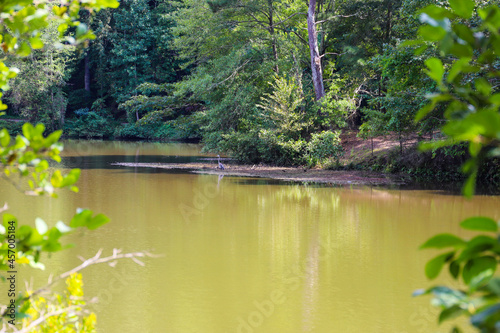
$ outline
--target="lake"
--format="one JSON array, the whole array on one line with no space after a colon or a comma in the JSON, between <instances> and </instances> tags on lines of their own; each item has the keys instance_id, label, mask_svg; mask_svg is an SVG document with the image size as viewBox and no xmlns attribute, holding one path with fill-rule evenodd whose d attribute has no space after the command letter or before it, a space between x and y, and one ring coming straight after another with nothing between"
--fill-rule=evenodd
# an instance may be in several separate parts
<instances>
[{"instance_id":1,"label":"lake","mask_svg":"<svg viewBox=\"0 0 500 333\"><path fill-rule=\"evenodd\" d=\"M41 217L51 226L61 219L68 223L78 206L106 214L112 222L95 231L77 232L68 238L76 247L42 259L47 265L45 272L26 268L18 273L21 280L31 281L34 287L43 286L50 274L60 274L80 264L78 256L89 258L102 248L104 255L110 255L115 247L126 252L148 251L162 256L144 260L145 267L130 260L120 260L114 268L106 264L94 265L82 271L85 295L89 298L98 297L100 301L89 306L97 315L98 332L250 333L301 332L388 332L395 333L446 332L450 326L436 326L437 310L431 306L428 297L411 298L413 290L433 285L424 276L424 264L438 252L417 250L420 244L437 233L449 232L468 237L473 234L461 230L458 226L461 219L475 215L486 215L500 219L499 197L482 195L467 201L459 195L437 190L410 190L402 188L364 187L335 187L323 185L306 185L262 179L194 174L173 170L111 166L112 162L190 162L206 157L199 152L201 146L189 144L83 141L68 141L65 146L62 168L82 168L79 193L61 192L58 199L24 196L3 181L0 188L0 206L7 201L13 214L24 224L34 224L35 217ZM449 282L445 277L436 282Z\"/></svg>"}]
</instances>

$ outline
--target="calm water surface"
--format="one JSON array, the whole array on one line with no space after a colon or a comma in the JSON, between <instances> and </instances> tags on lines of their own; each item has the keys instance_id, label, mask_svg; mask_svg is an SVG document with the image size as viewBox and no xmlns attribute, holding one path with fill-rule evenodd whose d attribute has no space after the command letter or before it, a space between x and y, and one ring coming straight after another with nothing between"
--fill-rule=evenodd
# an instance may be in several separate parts
<instances>
[{"instance_id":1,"label":"calm water surface","mask_svg":"<svg viewBox=\"0 0 500 333\"><path fill-rule=\"evenodd\" d=\"M197 145L178 144L101 142L66 142L64 167L81 167L80 193L61 193L59 199L25 197L4 183L0 188L0 204L8 200L12 214L17 215L22 223L33 223L35 217L40 216L51 225L60 220L68 221L79 206L109 215L113 222L93 232L79 232L69 238L78 246L52 256L45 271L22 270L19 278L28 281L34 276L34 287L41 286L50 274L59 274L79 264L77 256L90 257L101 248L109 255L115 247L128 252L145 250L164 255L159 258L145 260L145 267L123 260L114 267L99 264L83 271L86 296L100 298L91 308L98 314L98 332L248 333L303 332L388 332L402 333L446 332L449 327L435 325L436 312L429 304L429 298L411 298L412 290L432 285L424 276L424 263L436 253L416 250L419 245L435 233L450 232L470 237L457 227L460 219L473 215L487 215L500 219L499 196L477 196L471 200L438 191L420 191L362 187L348 188L302 185L257 179L190 174L185 172L112 166L111 162L189 162L203 157Z\"/></svg>"}]
</instances>

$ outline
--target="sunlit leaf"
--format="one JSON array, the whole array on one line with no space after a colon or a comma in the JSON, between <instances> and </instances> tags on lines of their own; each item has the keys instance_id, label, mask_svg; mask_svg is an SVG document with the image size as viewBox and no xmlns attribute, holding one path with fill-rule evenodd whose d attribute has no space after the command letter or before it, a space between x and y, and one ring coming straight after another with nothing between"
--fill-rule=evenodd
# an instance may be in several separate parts
<instances>
[{"instance_id":1,"label":"sunlit leaf","mask_svg":"<svg viewBox=\"0 0 500 333\"><path fill-rule=\"evenodd\" d=\"M420 247L420 249L435 248L439 249L443 248L452 247L463 247L466 243L464 240L454 235L450 234L440 234L433 237L428 240L423 244Z\"/></svg>"},{"instance_id":2,"label":"sunlit leaf","mask_svg":"<svg viewBox=\"0 0 500 333\"><path fill-rule=\"evenodd\" d=\"M462 278L466 284L470 284L472 288L474 288L488 281L494 274L497 266L495 257L489 256L484 256L482 257L474 258L468 261L464 267L462 273Z\"/></svg>"},{"instance_id":3,"label":"sunlit leaf","mask_svg":"<svg viewBox=\"0 0 500 333\"><path fill-rule=\"evenodd\" d=\"M436 278L439 274L444 264L453 257L454 253L455 252L450 252L438 256L431 260L427 262L426 266L425 267L425 273L427 277L427 278L432 279Z\"/></svg>"},{"instance_id":4,"label":"sunlit leaf","mask_svg":"<svg viewBox=\"0 0 500 333\"><path fill-rule=\"evenodd\" d=\"M441 84L443 78L444 72L444 68L442 63L440 59L436 58L431 58L425 61L426 66L430 69L427 71L428 75L433 79L439 84Z\"/></svg>"},{"instance_id":5,"label":"sunlit leaf","mask_svg":"<svg viewBox=\"0 0 500 333\"><path fill-rule=\"evenodd\" d=\"M466 19L469 19L472 15L475 6L475 2L472 0L449 0L449 3L452 9L460 16Z\"/></svg>"},{"instance_id":6,"label":"sunlit leaf","mask_svg":"<svg viewBox=\"0 0 500 333\"><path fill-rule=\"evenodd\" d=\"M105 224L107 224L110 220L108 217L102 214L98 214L93 218L91 220L87 225L88 229L93 230L94 230Z\"/></svg>"},{"instance_id":7,"label":"sunlit leaf","mask_svg":"<svg viewBox=\"0 0 500 333\"><path fill-rule=\"evenodd\" d=\"M460 223L460 226L465 229L473 230L478 231L484 231L497 232L498 230L498 225L496 221L490 218L486 217L472 217L467 219Z\"/></svg>"},{"instance_id":8,"label":"sunlit leaf","mask_svg":"<svg viewBox=\"0 0 500 333\"><path fill-rule=\"evenodd\" d=\"M37 231L42 235L46 233L48 229L47 224L42 219L37 217L35 220L35 223Z\"/></svg>"}]
</instances>

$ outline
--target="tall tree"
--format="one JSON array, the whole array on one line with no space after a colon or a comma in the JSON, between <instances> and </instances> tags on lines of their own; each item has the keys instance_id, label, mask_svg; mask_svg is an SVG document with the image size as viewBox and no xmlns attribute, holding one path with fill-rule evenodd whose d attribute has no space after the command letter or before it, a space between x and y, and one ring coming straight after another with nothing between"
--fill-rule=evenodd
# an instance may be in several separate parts
<instances>
[{"instance_id":1,"label":"tall tree","mask_svg":"<svg viewBox=\"0 0 500 333\"><path fill-rule=\"evenodd\" d=\"M308 37L310 53L311 61L312 80L314 87L316 100L320 100L325 94L325 91L323 81L323 76L321 62L321 58L319 52L318 44L318 40L315 15L316 11L316 0L309 0L309 3L307 15Z\"/></svg>"},{"instance_id":2,"label":"tall tree","mask_svg":"<svg viewBox=\"0 0 500 333\"><path fill-rule=\"evenodd\" d=\"M96 37L90 44L86 56L81 58L79 67L71 81L75 88L71 93L72 109L80 108L82 96L88 96L88 92L92 93L93 98L102 98L107 100L106 104L115 110L119 104L138 94L135 88L146 82L157 83L174 82L178 77L178 66L171 45L172 40L171 29L173 22L168 16L169 12L173 9L171 1L123 0L118 9L99 13L88 20L89 25L95 33Z\"/></svg>"}]
</instances>

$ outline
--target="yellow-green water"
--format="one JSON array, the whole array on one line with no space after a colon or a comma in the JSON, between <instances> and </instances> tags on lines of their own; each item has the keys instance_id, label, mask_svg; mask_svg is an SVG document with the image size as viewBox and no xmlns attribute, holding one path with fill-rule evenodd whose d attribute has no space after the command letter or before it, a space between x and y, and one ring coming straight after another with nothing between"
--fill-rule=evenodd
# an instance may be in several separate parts
<instances>
[{"instance_id":1,"label":"yellow-green water","mask_svg":"<svg viewBox=\"0 0 500 333\"><path fill-rule=\"evenodd\" d=\"M59 274L79 264L77 256L90 257L102 248L106 256L116 247L126 252L146 250L164 256L145 260L145 267L122 259L114 268L104 264L90 267L83 271L85 296L99 298L99 302L90 306L98 317L98 332L248 333L253 332L392 332L399 333L446 332L448 327L435 325L437 312L429 304L429 298L412 298L411 294L415 289L432 285L424 276L424 264L437 252L417 250L419 245L435 233L450 232L469 237L457 226L461 219L474 215L486 215L500 219L499 196L477 196L471 200L439 191L416 191L365 187L345 188L291 184L255 179L192 174L183 172L110 166L110 162L146 162L191 161L201 156L197 145L105 142L68 142L63 166L82 168L79 193L61 193L59 199L25 197L4 182L0 188L0 205L7 200L12 214L18 216L21 223L32 223L38 215L51 225L60 220L68 222L78 206L109 215L113 222L95 231L75 234L70 237L76 247L44 259L48 266L45 272L23 269L18 276L22 280L33 281L35 287L43 285L50 274Z\"/></svg>"}]
</instances>

